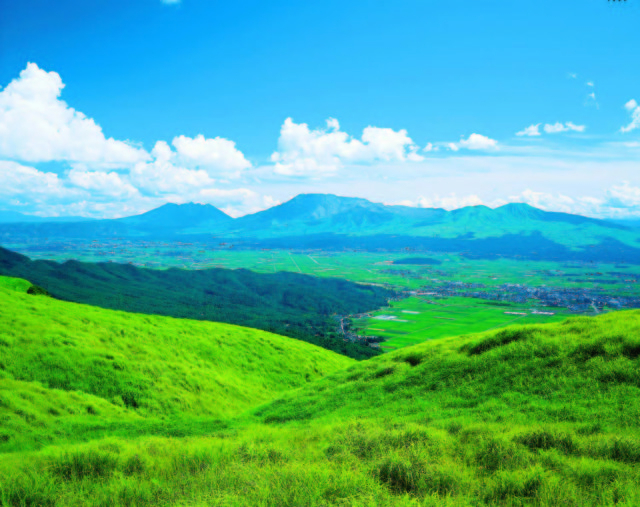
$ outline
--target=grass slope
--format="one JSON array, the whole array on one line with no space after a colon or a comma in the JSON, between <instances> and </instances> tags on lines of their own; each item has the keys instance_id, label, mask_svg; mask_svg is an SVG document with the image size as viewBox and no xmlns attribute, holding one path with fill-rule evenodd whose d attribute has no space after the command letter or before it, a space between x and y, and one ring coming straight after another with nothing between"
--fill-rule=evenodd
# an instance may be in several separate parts
<instances>
[{"instance_id":1,"label":"grass slope","mask_svg":"<svg viewBox=\"0 0 640 507\"><path fill-rule=\"evenodd\" d=\"M230 325L124 313L60 301L44 296L28 295L24 281L0 278L0 446L15 448L19 442L55 439L55 431L71 434L77 432L57 427L71 421L75 427L85 422L104 424L144 418L167 419L198 417L219 418L235 415L250 407L273 398L282 391L293 389L351 363L349 359L308 344L260 331Z\"/></svg>"},{"instance_id":2,"label":"grass slope","mask_svg":"<svg viewBox=\"0 0 640 507\"><path fill-rule=\"evenodd\" d=\"M547 506L640 505L640 456L640 311L610 314L596 318L572 318L558 324L515 327L469 336L436 340L357 363L251 410L202 436L192 434L182 438L139 436L135 420L129 423L131 434L119 433L85 443L52 446L37 452L0 454L0 497L5 505L174 505L265 506L413 506L542 505Z\"/></svg>"}]
</instances>

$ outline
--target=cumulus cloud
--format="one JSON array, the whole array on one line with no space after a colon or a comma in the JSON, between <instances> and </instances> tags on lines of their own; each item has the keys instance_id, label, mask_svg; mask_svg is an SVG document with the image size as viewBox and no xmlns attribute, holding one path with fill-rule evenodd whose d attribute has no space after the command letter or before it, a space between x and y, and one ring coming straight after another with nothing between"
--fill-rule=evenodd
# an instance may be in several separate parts
<instances>
[{"instance_id":1,"label":"cumulus cloud","mask_svg":"<svg viewBox=\"0 0 640 507\"><path fill-rule=\"evenodd\" d=\"M12 206L27 203L41 213L57 214L71 212L83 215L104 213L111 216L137 212L159 205L166 201L181 202L189 201L208 202L221 206L233 204L237 213L258 209L274 199L248 189L228 189L226 179L239 176L252 166L233 141L221 137L207 138L202 134L192 138L182 135L175 137L170 145L163 141L157 142L151 153L130 143L106 137L101 128L95 121L69 106L61 97L65 85L57 73L44 71L34 63L29 63L19 76L0 91L0 157L13 160L0 160L0 195L12 196ZM42 171L29 165L44 162L62 162L54 166L60 174ZM378 139L372 139L381 157L394 149Z\"/></svg>"},{"instance_id":2,"label":"cumulus cloud","mask_svg":"<svg viewBox=\"0 0 640 507\"><path fill-rule=\"evenodd\" d=\"M216 205L223 211L234 218L249 213L254 213L271 207L280 204L280 201L269 195L262 195L252 190L243 188L237 189L206 189L200 192L199 202L204 202Z\"/></svg>"},{"instance_id":3,"label":"cumulus cloud","mask_svg":"<svg viewBox=\"0 0 640 507\"><path fill-rule=\"evenodd\" d=\"M306 123L298 124L288 117L281 128L277 151L270 158L275 164L274 170L278 174L293 176L317 176L334 173L346 164L365 164L377 161L420 161L424 158L417 154L418 147L414 143L405 130L395 131L389 128L368 127L363 130L361 140L353 138L348 134L340 130L339 122L332 118L328 120L326 128L311 130Z\"/></svg>"},{"instance_id":4,"label":"cumulus cloud","mask_svg":"<svg viewBox=\"0 0 640 507\"><path fill-rule=\"evenodd\" d=\"M100 194L115 197L133 197L139 194L138 190L124 177L115 172L88 171L77 168L73 168L68 175L69 182L74 186Z\"/></svg>"},{"instance_id":5,"label":"cumulus cloud","mask_svg":"<svg viewBox=\"0 0 640 507\"><path fill-rule=\"evenodd\" d=\"M219 137L207 139L202 134L192 138L182 135L173 139L172 144L176 150L177 157L181 163L188 167L201 168L205 170L212 176L223 174L227 175L232 174L238 175L240 171L251 167L251 163L247 160L242 152L237 149L233 141Z\"/></svg>"},{"instance_id":6,"label":"cumulus cloud","mask_svg":"<svg viewBox=\"0 0 640 507\"><path fill-rule=\"evenodd\" d=\"M530 136L528 137L536 136L540 136L541 134L539 130L539 128L540 124L533 124L516 133L516 136Z\"/></svg>"},{"instance_id":7,"label":"cumulus cloud","mask_svg":"<svg viewBox=\"0 0 640 507\"><path fill-rule=\"evenodd\" d=\"M223 168L227 170L240 169L248 164L240 152L235 153L233 143L217 139L212 145L208 145L205 139L195 139L195 147L189 143L194 140L187 138L179 138L178 142L173 143L177 151L172 150L171 146L164 141L158 141L151 152L152 161L138 163L130 171L131 182L147 197L160 198L170 202L195 202L214 205L232 216L238 216L246 213L265 209L265 202L271 202L271 196L264 196L253 190L245 188L225 188L219 186L219 181L213 178L211 173L226 174ZM199 158L204 168L191 168L181 165L185 151L189 153L191 159ZM222 160L210 154L215 150L224 154Z\"/></svg>"},{"instance_id":8,"label":"cumulus cloud","mask_svg":"<svg viewBox=\"0 0 640 507\"><path fill-rule=\"evenodd\" d=\"M583 132L587 127L583 125L577 125L572 122L560 123L562 122L557 122L554 124L544 124L544 131L547 133L552 134L570 131Z\"/></svg>"},{"instance_id":9,"label":"cumulus cloud","mask_svg":"<svg viewBox=\"0 0 640 507\"><path fill-rule=\"evenodd\" d=\"M624 107L631 115L631 122L626 126L621 128L621 132L624 133L634 130L640 126L640 106L635 99L632 99L626 103Z\"/></svg>"},{"instance_id":10,"label":"cumulus cloud","mask_svg":"<svg viewBox=\"0 0 640 507\"><path fill-rule=\"evenodd\" d=\"M14 197L20 195L28 195L40 198L43 196L60 197L64 197L71 194L70 190L66 188L56 173L43 172L31 167L27 166L11 161L0 161L0 194Z\"/></svg>"},{"instance_id":11,"label":"cumulus cloud","mask_svg":"<svg viewBox=\"0 0 640 507\"><path fill-rule=\"evenodd\" d=\"M65 85L60 76L54 72L47 72L41 69L34 63L29 63L17 79L15 79L0 92L0 156L30 162L63 161L110 166L130 166L148 157L146 152L128 143L110 138L106 138L100 126L92 119L70 107L59 98Z\"/></svg>"},{"instance_id":12,"label":"cumulus cloud","mask_svg":"<svg viewBox=\"0 0 640 507\"><path fill-rule=\"evenodd\" d=\"M175 155L168 144L164 141L158 141L151 153L153 160L149 162L140 162L131 169L130 176L133 183L139 188L151 194L170 194L191 193L196 189L200 189L212 186L215 182L204 169L190 169L176 165L172 161Z\"/></svg>"},{"instance_id":13,"label":"cumulus cloud","mask_svg":"<svg viewBox=\"0 0 640 507\"><path fill-rule=\"evenodd\" d=\"M458 144L459 147L471 150L494 150L498 148L498 142L495 140L483 135L473 133L466 139L461 139Z\"/></svg>"}]
</instances>

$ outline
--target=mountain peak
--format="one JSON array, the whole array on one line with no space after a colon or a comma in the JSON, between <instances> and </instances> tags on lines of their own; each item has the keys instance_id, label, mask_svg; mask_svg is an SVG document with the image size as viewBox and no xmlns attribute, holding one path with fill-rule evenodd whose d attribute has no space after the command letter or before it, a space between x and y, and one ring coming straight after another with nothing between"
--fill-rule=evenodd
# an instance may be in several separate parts
<instances>
[{"instance_id":1,"label":"mountain peak","mask_svg":"<svg viewBox=\"0 0 640 507\"><path fill-rule=\"evenodd\" d=\"M124 222L139 225L146 225L156 227L182 227L207 222L222 223L233 219L214 206L209 204L202 204L190 202L185 204L168 203L142 214L121 219L119 220Z\"/></svg>"},{"instance_id":2,"label":"mountain peak","mask_svg":"<svg viewBox=\"0 0 640 507\"><path fill-rule=\"evenodd\" d=\"M495 209L525 209L530 210L534 209L539 210L539 209L534 207L527 203L521 202L512 202L503 205Z\"/></svg>"}]
</instances>

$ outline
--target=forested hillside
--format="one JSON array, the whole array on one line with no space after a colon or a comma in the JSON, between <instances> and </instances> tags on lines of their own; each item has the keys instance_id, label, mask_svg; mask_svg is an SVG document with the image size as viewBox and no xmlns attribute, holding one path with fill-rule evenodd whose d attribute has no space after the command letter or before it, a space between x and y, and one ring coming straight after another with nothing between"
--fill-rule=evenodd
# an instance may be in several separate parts
<instances>
[{"instance_id":1,"label":"forested hillside","mask_svg":"<svg viewBox=\"0 0 640 507\"><path fill-rule=\"evenodd\" d=\"M26 279L43 288L58 299L125 311L230 323L263 330L303 340L355 358L365 358L378 354L376 350L369 347L345 342L337 332L336 323L329 317L333 314L350 314L373 310L385 306L392 292L380 287L358 284L340 279L322 278L285 272L261 274L246 270L209 269L192 271L179 269L155 270L114 263L84 263L71 261L61 264L50 261L32 261L26 257L0 248L0 275Z\"/></svg>"}]
</instances>

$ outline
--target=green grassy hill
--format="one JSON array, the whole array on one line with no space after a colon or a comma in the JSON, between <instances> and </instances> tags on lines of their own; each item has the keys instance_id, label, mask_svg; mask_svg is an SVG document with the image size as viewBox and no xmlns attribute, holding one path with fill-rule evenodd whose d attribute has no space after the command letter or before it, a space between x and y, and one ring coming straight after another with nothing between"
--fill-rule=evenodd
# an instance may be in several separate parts
<instances>
[{"instance_id":1,"label":"green grassy hill","mask_svg":"<svg viewBox=\"0 0 640 507\"><path fill-rule=\"evenodd\" d=\"M165 427L178 424L176 418L150 425L154 406L139 411L119 406L132 419L95 430L88 443L74 435L38 451L0 454L0 497L5 505L144 505L296 506L417 506L540 505L551 506L640 505L640 311L614 313L595 318L572 318L557 324L506 328L498 331L436 340L357 363L333 364L334 373L283 394L238 416L224 419L184 417L182 433ZM17 299L26 309L51 304L40 296L19 295ZM282 354L288 354L288 345L306 346L284 338ZM163 367L169 369L181 358L167 357ZM295 376L296 362L284 378ZM166 396L155 393L158 405ZM69 339L74 339L74 330L67 329Z\"/></svg>"},{"instance_id":2,"label":"green grassy hill","mask_svg":"<svg viewBox=\"0 0 640 507\"><path fill-rule=\"evenodd\" d=\"M60 301L44 296L35 296L25 293L30 285L23 280L0 277L0 448L15 448L19 443L30 442L34 445L56 439L56 433L71 435L79 433L76 426L116 423L132 420L206 417L210 419L236 415L246 409L350 364L349 359L306 343L256 330L230 325L125 313Z\"/></svg>"}]
</instances>

